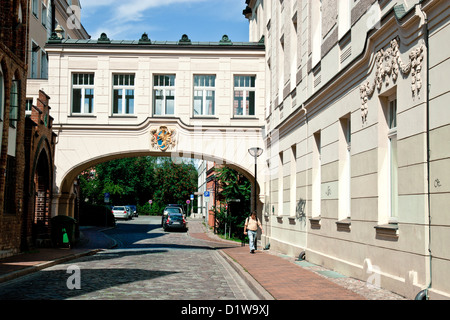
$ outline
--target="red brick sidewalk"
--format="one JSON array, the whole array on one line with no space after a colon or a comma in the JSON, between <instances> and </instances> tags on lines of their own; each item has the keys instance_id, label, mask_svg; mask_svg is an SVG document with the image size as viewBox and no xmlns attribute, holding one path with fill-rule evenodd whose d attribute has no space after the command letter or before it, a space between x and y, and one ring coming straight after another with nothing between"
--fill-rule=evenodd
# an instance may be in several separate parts
<instances>
[{"instance_id":1,"label":"red brick sidewalk","mask_svg":"<svg viewBox=\"0 0 450 320\"><path fill-rule=\"evenodd\" d=\"M248 246L243 247L238 244L234 245L229 241L221 240L206 230L202 229L198 223L194 222L191 224L193 231L190 235L192 237L215 242L214 247L220 247L220 244L225 245L220 249L240 265L247 272L268 292L277 300L365 300L364 297L337 284L320 275L299 266L294 263L275 254L271 254L265 251L256 251L255 254L250 254Z\"/></svg>"},{"instance_id":2,"label":"red brick sidewalk","mask_svg":"<svg viewBox=\"0 0 450 320\"><path fill-rule=\"evenodd\" d=\"M255 254L250 254L248 247L223 248L222 250L237 262L263 287L277 300L364 300L364 297L344 288L317 274L307 270L287 260L272 254L267 253L263 251L256 251Z\"/></svg>"}]
</instances>

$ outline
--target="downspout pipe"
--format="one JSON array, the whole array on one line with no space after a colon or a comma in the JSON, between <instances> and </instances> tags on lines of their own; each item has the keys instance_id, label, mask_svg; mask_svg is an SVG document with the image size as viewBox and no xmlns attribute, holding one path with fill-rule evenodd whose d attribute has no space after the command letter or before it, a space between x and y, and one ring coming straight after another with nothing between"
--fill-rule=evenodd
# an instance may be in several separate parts
<instances>
[{"instance_id":1,"label":"downspout pipe","mask_svg":"<svg viewBox=\"0 0 450 320\"><path fill-rule=\"evenodd\" d=\"M428 292L432 285L432 262L431 239L431 193L430 170L430 111L429 95L430 87L429 73L430 65L429 42L429 34L428 19L427 15L420 6L420 4L416 4L416 14L422 16L424 20L424 27L426 54L426 123L426 131L427 165L427 190L428 222L428 235L429 239L428 241L429 263L429 283L427 287L421 291L416 295L415 300L428 300L429 298Z\"/></svg>"}]
</instances>

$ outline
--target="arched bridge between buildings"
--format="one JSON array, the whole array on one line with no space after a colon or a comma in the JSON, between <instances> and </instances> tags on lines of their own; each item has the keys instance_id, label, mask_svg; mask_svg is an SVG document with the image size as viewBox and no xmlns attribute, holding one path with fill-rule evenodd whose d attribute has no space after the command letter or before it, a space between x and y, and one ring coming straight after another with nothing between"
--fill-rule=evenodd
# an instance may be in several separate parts
<instances>
[{"instance_id":1,"label":"arched bridge between buildings","mask_svg":"<svg viewBox=\"0 0 450 320\"><path fill-rule=\"evenodd\" d=\"M248 149L254 147L263 147L262 128L258 126L250 127L238 127L228 126L224 127L212 126L187 125L177 118L149 118L137 125L120 124L116 125L56 124L54 129L58 136L55 152L55 175L53 191L53 202L52 209L53 215L63 215L74 216L75 202L76 197L74 185L76 179L79 174L99 163L119 158L143 156L170 157L176 162L182 157L212 161L235 169L244 174L252 183L252 194L255 192L254 180L255 162L254 158L249 154ZM264 162L260 156L257 176L263 178ZM256 190L257 194L264 194L263 184L259 182ZM262 207L261 200L258 200L258 212ZM252 195L252 206L254 202Z\"/></svg>"}]
</instances>

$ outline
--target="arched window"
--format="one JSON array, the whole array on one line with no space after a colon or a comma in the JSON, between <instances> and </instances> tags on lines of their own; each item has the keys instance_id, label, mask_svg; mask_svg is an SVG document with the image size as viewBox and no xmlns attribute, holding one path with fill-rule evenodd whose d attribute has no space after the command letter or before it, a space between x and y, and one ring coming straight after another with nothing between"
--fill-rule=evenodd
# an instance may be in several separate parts
<instances>
[{"instance_id":1,"label":"arched window","mask_svg":"<svg viewBox=\"0 0 450 320\"><path fill-rule=\"evenodd\" d=\"M3 133L3 124L5 105L5 80L3 74L3 69L0 60L0 143L2 143Z\"/></svg>"},{"instance_id":2,"label":"arched window","mask_svg":"<svg viewBox=\"0 0 450 320\"><path fill-rule=\"evenodd\" d=\"M22 23L23 19L22 7L20 2L19 1L17 16L18 14L18 22L21 23Z\"/></svg>"},{"instance_id":3,"label":"arched window","mask_svg":"<svg viewBox=\"0 0 450 320\"><path fill-rule=\"evenodd\" d=\"M11 84L11 88L10 105L9 123L11 127L16 127L19 115L20 99L20 80L19 80L15 77L14 77Z\"/></svg>"},{"instance_id":4,"label":"arched window","mask_svg":"<svg viewBox=\"0 0 450 320\"><path fill-rule=\"evenodd\" d=\"M3 120L4 106L5 97L4 92L4 84L3 71L1 65L0 66L0 121L2 121Z\"/></svg>"}]
</instances>

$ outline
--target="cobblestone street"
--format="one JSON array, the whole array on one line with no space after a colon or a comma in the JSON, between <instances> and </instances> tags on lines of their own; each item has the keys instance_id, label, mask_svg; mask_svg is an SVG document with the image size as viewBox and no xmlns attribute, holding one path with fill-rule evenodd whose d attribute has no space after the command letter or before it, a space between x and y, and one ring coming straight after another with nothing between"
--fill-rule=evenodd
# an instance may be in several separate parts
<instances>
[{"instance_id":1,"label":"cobblestone street","mask_svg":"<svg viewBox=\"0 0 450 320\"><path fill-rule=\"evenodd\" d=\"M235 300L257 299L253 293L218 252L214 250L203 240L191 238L184 232L165 232L159 227L157 218L141 217L130 221L120 222L117 228L109 230L107 233L119 243L118 247L45 269L33 274L0 285L0 300L68 299L91 300L155 300ZM76 283L76 272L67 269L72 265L79 269L79 288L68 289Z\"/></svg>"}]
</instances>

